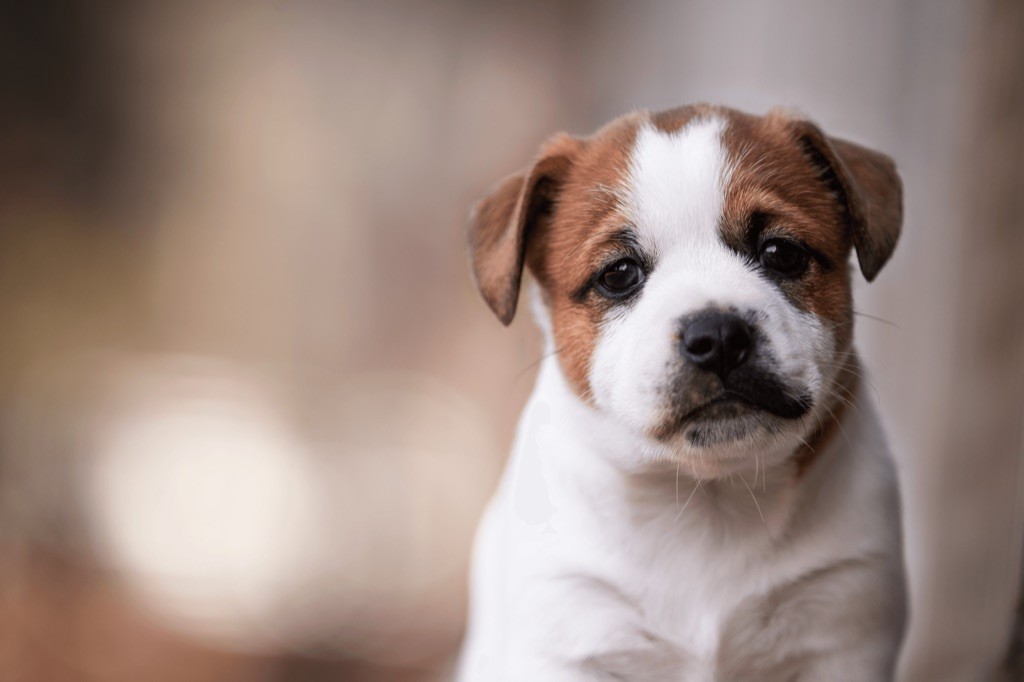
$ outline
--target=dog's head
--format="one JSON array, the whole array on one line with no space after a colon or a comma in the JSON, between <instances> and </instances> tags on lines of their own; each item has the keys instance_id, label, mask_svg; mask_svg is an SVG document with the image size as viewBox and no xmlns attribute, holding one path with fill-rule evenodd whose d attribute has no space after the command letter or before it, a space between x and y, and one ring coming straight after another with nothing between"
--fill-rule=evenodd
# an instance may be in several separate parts
<instances>
[{"instance_id":1,"label":"dog's head","mask_svg":"<svg viewBox=\"0 0 1024 682\"><path fill-rule=\"evenodd\" d=\"M544 145L533 167L504 181L475 207L470 220L470 248L473 271L482 296L505 325L515 313L524 264L539 284L545 328L565 379L584 402L634 430L647 445L639 456L686 458L702 475L720 475L747 466L755 455L786 457L842 397L837 379L851 361L852 311L849 255L855 249L862 274L871 281L893 253L902 221L901 182L889 157L822 133L814 124L779 111L760 117L701 104L653 114L637 113L620 118L585 140L560 134Z\"/></svg>"}]
</instances>

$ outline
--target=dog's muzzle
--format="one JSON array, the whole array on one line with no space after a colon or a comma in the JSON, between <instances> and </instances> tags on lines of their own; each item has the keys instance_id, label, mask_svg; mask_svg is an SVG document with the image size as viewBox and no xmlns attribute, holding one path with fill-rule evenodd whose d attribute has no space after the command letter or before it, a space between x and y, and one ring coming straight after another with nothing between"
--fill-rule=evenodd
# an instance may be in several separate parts
<instances>
[{"instance_id":1,"label":"dog's muzzle","mask_svg":"<svg viewBox=\"0 0 1024 682\"><path fill-rule=\"evenodd\" d=\"M779 373L767 343L757 324L733 310L709 309L685 317L679 321L678 348L681 366L670 388L671 415L655 433L664 439L688 425L700 423L709 424L760 414L786 419L797 419L809 413L813 401L804 387L792 386Z\"/></svg>"}]
</instances>

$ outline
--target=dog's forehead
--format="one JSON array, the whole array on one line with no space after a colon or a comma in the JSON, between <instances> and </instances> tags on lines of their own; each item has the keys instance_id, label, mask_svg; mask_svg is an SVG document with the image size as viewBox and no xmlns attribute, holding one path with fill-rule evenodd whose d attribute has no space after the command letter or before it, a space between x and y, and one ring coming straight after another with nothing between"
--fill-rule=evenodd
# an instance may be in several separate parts
<instances>
[{"instance_id":1,"label":"dog's forehead","mask_svg":"<svg viewBox=\"0 0 1024 682\"><path fill-rule=\"evenodd\" d=\"M714 242L739 243L751 215L756 212L772 213L792 227L801 239L821 252L838 254L846 246L832 228L842 220L837 201L818 177L818 172L787 128L790 118L781 112L758 117L722 107L695 105L655 113L639 112L618 119L590 137L575 166L567 208L578 218L572 222L587 235L631 226L652 248L697 241L709 246Z\"/></svg>"},{"instance_id":2,"label":"dog's forehead","mask_svg":"<svg viewBox=\"0 0 1024 682\"><path fill-rule=\"evenodd\" d=\"M728 155L721 139L727 122L718 115L693 119L676 130L666 131L649 123L640 127L636 136L625 186L626 202L625 210L640 239L651 249L664 249L683 242L692 247L708 246L716 241L730 172Z\"/></svg>"}]
</instances>

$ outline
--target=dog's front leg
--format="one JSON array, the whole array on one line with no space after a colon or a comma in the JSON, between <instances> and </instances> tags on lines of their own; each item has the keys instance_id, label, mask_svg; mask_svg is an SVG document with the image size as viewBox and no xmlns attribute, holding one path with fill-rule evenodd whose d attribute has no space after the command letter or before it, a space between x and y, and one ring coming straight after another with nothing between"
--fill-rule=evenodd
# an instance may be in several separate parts
<instances>
[{"instance_id":1,"label":"dog's front leg","mask_svg":"<svg viewBox=\"0 0 1024 682\"><path fill-rule=\"evenodd\" d=\"M553 578L536 585L515 616L531 623L519 630L533 633L523 643L535 658L535 665L545 669L545 675L536 674L533 679L588 681L627 680L639 682L658 682L683 679L681 675L687 668L687 658L679 649L650 630L641 614L629 598L607 582L578 574L568 578Z\"/></svg>"},{"instance_id":2,"label":"dog's front leg","mask_svg":"<svg viewBox=\"0 0 1024 682\"><path fill-rule=\"evenodd\" d=\"M619 680L627 680L631 682L671 682L692 677L683 677L689 669L683 657L670 646L643 633L621 633L617 638L617 647L607 648L579 658L578 645L567 651L546 651L532 659L529 655L522 656L507 670L505 680L533 679L548 682L609 682Z\"/></svg>"}]
</instances>

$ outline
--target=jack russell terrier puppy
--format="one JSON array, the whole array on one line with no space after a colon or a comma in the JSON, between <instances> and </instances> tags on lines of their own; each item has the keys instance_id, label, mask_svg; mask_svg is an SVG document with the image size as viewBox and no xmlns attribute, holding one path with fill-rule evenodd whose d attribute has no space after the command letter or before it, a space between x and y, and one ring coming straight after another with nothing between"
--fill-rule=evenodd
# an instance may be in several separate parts
<instances>
[{"instance_id":1,"label":"jack russell terrier puppy","mask_svg":"<svg viewBox=\"0 0 1024 682\"><path fill-rule=\"evenodd\" d=\"M586 139L559 134L544 145L532 167L501 182L471 214L469 238L473 273L482 296L503 324L513 320L524 266L536 281L535 308L548 350L502 482L477 531L469 628L457 672L462 682L627 680L876 682L891 679L904 630L905 594L897 478L852 345L851 248L866 280L873 280L894 250L902 223L902 184L888 156L825 134L812 123L779 110L760 117L717 106L699 105L621 117Z\"/></svg>"}]
</instances>

